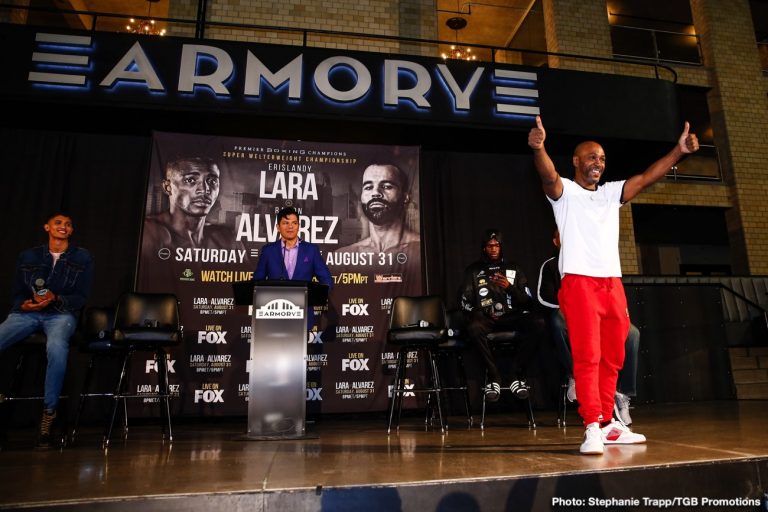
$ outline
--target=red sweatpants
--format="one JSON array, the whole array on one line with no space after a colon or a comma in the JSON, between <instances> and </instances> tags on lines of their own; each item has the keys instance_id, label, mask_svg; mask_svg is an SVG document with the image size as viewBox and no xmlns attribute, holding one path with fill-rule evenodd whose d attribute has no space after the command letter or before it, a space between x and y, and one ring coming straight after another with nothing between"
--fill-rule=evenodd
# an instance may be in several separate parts
<instances>
[{"instance_id":1,"label":"red sweatpants","mask_svg":"<svg viewBox=\"0 0 768 512\"><path fill-rule=\"evenodd\" d=\"M566 274L563 279L558 295L559 304L566 320L573 361L573 371L580 414L585 424L601 421L609 421L612 416L618 373L624 362L624 347L630 324L625 293L621 279L616 277L600 278L571 274Z\"/></svg>"}]
</instances>

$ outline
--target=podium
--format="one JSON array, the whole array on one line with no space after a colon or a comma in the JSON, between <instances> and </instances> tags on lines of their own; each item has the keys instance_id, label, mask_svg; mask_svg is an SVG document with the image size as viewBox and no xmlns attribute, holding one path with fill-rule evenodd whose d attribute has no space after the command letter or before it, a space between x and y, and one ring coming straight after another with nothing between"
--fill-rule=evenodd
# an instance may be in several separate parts
<instances>
[{"instance_id":1,"label":"podium","mask_svg":"<svg viewBox=\"0 0 768 512\"><path fill-rule=\"evenodd\" d=\"M306 425L306 368L308 321L312 317L311 306L327 301L328 286L302 281L259 281L253 285L252 299L253 309L251 336L248 413L248 427L245 438L251 440L274 440L307 438ZM236 302L243 303L243 287L252 283L238 283L241 289L235 289Z\"/></svg>"}]
</instances>

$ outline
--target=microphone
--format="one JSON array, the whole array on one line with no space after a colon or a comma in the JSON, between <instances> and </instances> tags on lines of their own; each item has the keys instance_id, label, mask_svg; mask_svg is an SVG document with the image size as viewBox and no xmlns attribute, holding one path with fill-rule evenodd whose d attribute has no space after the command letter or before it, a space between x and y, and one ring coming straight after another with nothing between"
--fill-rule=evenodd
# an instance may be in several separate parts
<instances>
[{"instance_id":1,"label":"microphone","mask_svg":"<svg viewBox=\"0 0 768 512\"><path fill-rule=\"evenodd\" d=\"M38 278L33 281L31 288L32 288L32 301L35 303L43 303L55 299L55 295L50 291L46 285L45 279L41 278Z\"/></svg>"},{"instance_id":2,"label":"microphone","mask_svg":"<svg viewBox=\"0 0 768 512\"><path fill-rule=\"evenodd\" d=\"M400 326L403 328L413 328L418 327L423 328L430 327L430 323L425 320L421 319L417 323L407 324Z\"/></svg>"},{"instance_id":3,"label":"microphone","mask_svg":"<svg viewBox=\"0 0 768 512\"><path fill-rule=\"evenodd\" d=\"M43 278L37 278L32 285L33 293L38 296L43 297L48 294L49 291Z\"/></svg>"}]
</instances>

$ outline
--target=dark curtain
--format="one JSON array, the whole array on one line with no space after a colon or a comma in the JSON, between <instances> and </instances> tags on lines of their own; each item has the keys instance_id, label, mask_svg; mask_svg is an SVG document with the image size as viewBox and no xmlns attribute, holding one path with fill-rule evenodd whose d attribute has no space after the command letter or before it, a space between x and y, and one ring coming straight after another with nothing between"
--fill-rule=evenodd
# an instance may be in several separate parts
<instances>
[{"instance_id":1,"label":"dark curtain","mask_svg":"<svg viewBox=\"0 0 768 512\"><path fill-rule=\"evenodd\" d=\"M87 248L95 257L95 279L90 301L91 305L113 305L120 293L132 287L145 189L150 141L149 137L63 132L54 132L0 128L0 167L4 175L4 200L1 205L4 222L0 282L0 312L5 313L10 307L10 293L16 258L20 250L48 242L43 227L49 212L61 209L70 212L74 223L73 243Z\"/></svg>"},{"instance_id":2,"label":"dark curtain","mask_svg":"<svg viewBox=\"0 0 768 512\"><path fill-rule=\"evenodd\" d=\"M21 249L44 243L47 239L42 227L48 212L61 208L71 213L75 224L74 243L87 248L95 255L96 277L90 303L94 305L112 305L122 291L132 288L140 230L151 139L142 136L25 130L2 128L0 132L0 164L4 174L5 191L2 212L5 223L1 266L5 269L0 275L0 311L7 311L10 304L10 289L16 256ZM489 227L499 228L504 234L504 254L522 265L534 292L540 263L552 253L551 238L555 223L528 155L426 151L422 153L421 201L425 250L425 277L429 293L441 295L449 308L454 307L464 267L479 257L481 232Z\"/></svg>"},{"instance_id":3,"label":"dark curtain","mask_svg":"<svg viewBox=\"0 0 768 512\"><path fill-rule=\"evenodd\" d=\"M0 316L4 317L10 305L10 291L16 256L22 249L47 242L42 226L48 212L61 208L72 214L75 227L73 242L89 249L95 257L95 279L89 305L112 306L122 292L133 287L151 143L150 136L43 131L0 128L0 164L5 176L5 200L2 205L5 222L0 283ZM457 307L457 295L465 267L480 256L480 234L489 226L504 232L504 255L518 263L528 277L532 294L536 292L539 265L552 254L551 236L555 225L551 209L544 196L529 154L465 153L423 150L421 176L422 237L425 247L425 279L429 293L442 296L449 309ZM482 379L481 365L469 354L468 371L473 389ZM547 367L553 363L544 349L541 353Z\"/></svg>"},{"instance_id":4,"label":"dark curtain","mask_svg":"<svg viewBox=\"0 0 768 512\"><path fill-rule=\"evenodd\" d=\"M551 208L544 195L530 155L431 152L425 151L422 155L422 180L421 195L423 219L423 240L426 246L426 279L429 293L443 296L449 309L457 307L457 297L465 267L479 258L481 249L480 239L484 230L491 227L501 230L504 236L503 249L505 258L517 262L528 278L532 293L535 297L539 268L542 262L553 254L552 237L555 225Z\"/></svg>"},{"instance_id":5,"label":"dark curtain","mask_svg":"<svg viewBox=\"0 0 768 512\"><path fill-rule=\"evenodd\" d=\"M481 234L490 226L503 232L503 250L505 258L516 262L527 276L531 292L535 298L540 264L555 252L551 240L555 225L551 208L545 197L530 154L457 153L423 151L422 156L421 178L422 234L426 256L425 277L428 293L442 296L449 310L458 308L458 296L465 268L480 257L481 249ZM554 404L561 375L551 342L546 343L536 351L537 362L528 371L527 377L533 385L535 401L538 405ZM468 350L465 354L465 364L473 403L478 406L477 398L483 383L484 368L476 351ZM453 410L461 410L458 403L452 403Z\"/></svg>"}]
</instances>

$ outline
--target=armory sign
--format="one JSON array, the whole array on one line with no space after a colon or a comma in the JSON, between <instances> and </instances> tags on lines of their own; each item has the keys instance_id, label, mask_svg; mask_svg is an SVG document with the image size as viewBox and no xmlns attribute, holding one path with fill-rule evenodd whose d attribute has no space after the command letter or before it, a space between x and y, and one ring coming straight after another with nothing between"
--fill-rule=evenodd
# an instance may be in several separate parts
<instances>
[{"instance_id":1,"label":"armory sign","mask_svg":"<svg viewBox=\"0 0 768 512\"><path fill-rule=\"evenodd\" d=\"M176 38L158 38L125 34L93 33L82 35L27 30L22 27L4 26L18 43L14 54L26 56L26 65L16 56L13 77L1 86L28 95L52 99L117 103L124 105L154 107L159 105L279 114L321 116L337 115L470 124L530 125L533 117L539 113L536 70L527 68L416 57L391 58L384 54L219 41L195 41Z\"/></svg>"},{"instance_id":2,"label":"armory sign","mask_svg":"<svg viewBox=\"0 0 768 512\"><path fill-rule=\"evenodd\" d=\"M537 114L543 115L549 132L589 137L663 141L675 141L680 126L675 85L670 81L574 71L388 54L302 47L94 32L85 34L36 29L0 23L0 70L0 101L22 109L24 103L37 102L152 110L156 112L189 111L264 115L274 118L335 119L497 129L528 130Z\"/></svg>"}]
</instances>

